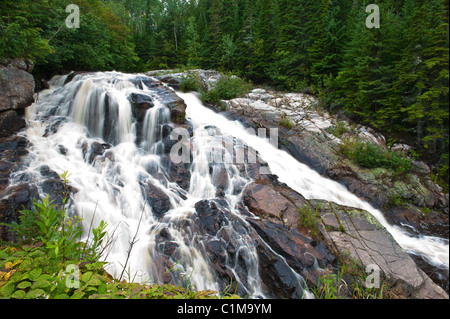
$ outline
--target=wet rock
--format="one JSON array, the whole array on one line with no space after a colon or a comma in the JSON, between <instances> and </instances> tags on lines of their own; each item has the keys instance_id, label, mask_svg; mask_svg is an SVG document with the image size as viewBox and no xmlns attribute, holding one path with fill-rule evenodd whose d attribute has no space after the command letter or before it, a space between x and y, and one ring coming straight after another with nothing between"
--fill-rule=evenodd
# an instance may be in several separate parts
<instances>
[{"instance_id":1,"label":"wet rock","mask_svg":"<svg viewBox=\"0 0 450 319\"><path fill-rule=\"evenodd\" d=\"M170 199L168 195L160 188L148 181L143 185L143 194L146 201L152 209L154 216L159 219L163 217L166 212L170 210L171 206Z\"/></svg>"},{"instance_id":2,"label":"wet rock","mask_svg":"<svg viewBox=\"0 0 450 319\"><path fill-rule=\"evenodd\" d=\"M132 94L128 97L132 105L132 113L134 117L137 121L141 122L144 121L145 117L147 111L154 106L154 104L153 99L149 96L144 94L136 93L130 93Z\"/></svg>"},{"instance_id":3,"label":"wet rock","mask_svg":"<svg viewBox=\"0 0 450 319\"><path fill-rule=\"evenodd\" d=\"M315 286L318 282L318 280L323 273L322 269L331 268L335 258L333 255L323 243L317 242L298 233L295 229L291 229L286 226L273 223L269 221L251 219L247 219L261 237L275 252L284 257L290 267L295 271L300 274L308 281L311 286Z\"/></svg>"},{"instance_id":4,"label":"wet rock","mask_svg":"<svg viewBox=\"0 0 450 319\"><path fill-rule=\"evenodd\" d=\"M300 299L304 297L304 286L297 276L292 270L287 263L283 261L280 257L274 254L262 244L257 246L257 250L263 291L267 294L269 298L279 298Z\"/></svg>"},{"instance_id":5,"label":"wet rock","mask_svg":"<svg viewBox=\"0 0 450 319\"><path fill-rule=\"evenodd\" d=\"M18 114L15 110L7 110L9 111L0 112L0 137L5 137L9 136L23 128L26 124L25 120L21 117Z\"/></svg>"},{"instance_id":6,"label":"wet rock","mask_svg":"<svg viewBox=\"0 0 450 319\"><path fill-rule=\"evenodd\" d=\"M216 196L219 197L224 196L225 192L227 189L229 185L229 178L228 173L224 165L213 165L213 169L211 177L212 184L216 187Z\"/></svg>"},{"instance_id":7,"label":"wet rock","mask_svg":"<svg viewBox=\"0 0 450 319\"><path fill-rule=\"evenodd\" d=\"M85 141L81 146L83 154L84 159L90 164L92 164L96 158L98 156L102 156L105 152L107 150L111 148L111 145L106 143L92 142L89 146L89 143Z\"/></svg>"},{"instance_id":8,"label":"wet rock","mask_svg":"<svg viewBox=\"0 0 450 319\"><path fill-rule=\"evenodd\" d=\"M202 200L195 205L196 213L193 217L196 224L205 232L214 237L220 229L225 225L229 224L229 212L228 212L216 202L211 200Z\"/></svg>"},{"instance_id":9,"label":"wet rock","mask_svg":"<svg viewBox=\"0 0 450 319\"><path fill-rule=\"evenodd\" d=\"M7 188L7 189L0 193L0 223L10 224L13 222L19 222L20 213L24 207L24 209L31 209L33 206L33 199L39 199L39 195L37 187L35 185L23 184L18 184ZM0 239L7 241L15 241L15 234L9 232L7 227L3 226L0 226Z\"/></svg>"},{"instance_id":10,"label":"wet rock","mask_svg":"<svg viewBox=\"0 0 450 319\"><path fill-rule=\"evenodd\" d=\"M174 182L178 184L183 190L189 191L190 185L191 173L190 169L191 165L190 163L176 163L171 160L169 155L162 158L162 164L165 168L168 174L169 180L170 182Z\"/></svg>"}]
</instances>

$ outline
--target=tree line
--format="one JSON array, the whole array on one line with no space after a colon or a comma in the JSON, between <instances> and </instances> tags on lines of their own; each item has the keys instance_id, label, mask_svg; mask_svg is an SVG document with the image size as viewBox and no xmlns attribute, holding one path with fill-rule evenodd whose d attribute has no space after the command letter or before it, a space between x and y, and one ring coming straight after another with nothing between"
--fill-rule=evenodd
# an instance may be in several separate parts
<instances>
[{"instance_id":1,"label":"tree line","mask_svg":"<svg viewBox=\"0 0 450 319\"><path fill-rule=\"evenodd\" d=\"M36 72L47 74L61 70L99 70L144 71L152 69L195 68L215 69L236 74L258 84L268 84L283 90L314 93L330 111L340 113L378 129L390 136L390 142L403 141L414 145L418 154L437 166L436 174L448 182L449 54L448 25L449 6L448 0L198 0L33 0L3 0L0 4L0 56L25 56L36 60ZM64 10L69 3L77 4L81 11L80 29L59 28L68 14ZM366 7L373 3L380 8L380 28L368 28Z\"/></svg>"}]
</instances>

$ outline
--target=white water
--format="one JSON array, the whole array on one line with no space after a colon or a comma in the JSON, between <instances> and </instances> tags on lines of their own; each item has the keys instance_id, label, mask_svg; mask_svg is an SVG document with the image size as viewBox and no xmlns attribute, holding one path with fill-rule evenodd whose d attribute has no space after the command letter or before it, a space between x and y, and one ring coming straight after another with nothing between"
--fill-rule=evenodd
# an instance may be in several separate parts
<instances>
[{"instance_id":1,"label":"white water","mask_svg":"<svg viewBox=\"0 0 450 319\"><path fill-rule=\"evenodd\" d=\"M135 235L138 240L134 246L127 264L125 278L143 282L162 282L167 275L163 272L170 268L175 281L183 283L189 278L189 283L200 290L220 290L205 253L204 240L191 231L190 218L196 211L194 205L201 200L214 198L217 188L214 184L214 179L224 168L228 178L228 184L224 195L232 215L243 220L236 206L242 194L233 190L243 188L250 180L240 175L236 166L232 165L232 152L223 146L221 136L211 136L206 125L218 127L224 135L238 138L257 151L280 180L307 198L323 199L368 210L383 224L404 249L424 256L437 265L448 268L448 241L432 237L411 237L399 228L391 226L386 222L381 213L356 197L339 184L324 178L286 153L275 148L269 141L248 133L239 123L230 121L203 106L194 94L177 93L187 104L187 117L192 121L195 133L191 141L193 152L190 189L186 190L166 178L167 168L163 165L158 148L161 129L171 119L168 111L160 102L155 92L146 87L141 90L128 80L136 76L112 72L79 76L63 87L65 77L56 78L51 82L52 88L40 93L40 101L28 108L27 117L30 124L26 134L33 146L30 150L29 165L27 170L16 175L17 180L25 173L31 176L31 181L40 181L39 167L46 165L59 174L67 170L70 175L70 184L79 190L74 196L72 213L80 214L85 220L85 229L89 228L91 220L95 228L104 219L109 225L108 233L114 233L115 240L107 259L110 263L109 272L119 276L125 264L131 241ZM228 260L228 267L247 294L252 297L262 296L257 254L247 233L233 228L232 220L221 228L237 245L245 263L245 276L236 261ZM137 124L133 122L129 95L133 92L152 96L155 106L147 111L143 125L144 130L142 142L138 147L135 143ZM162 219L157 219L142 193L142 188L147 182L159 187L170 199L170 209ZM89 164L83 151L84 143L88 148L95 142L102 143L106 140L112 144L109 150L111 157L99 157ZM170 234L170 242L177 245L177 255L168 262L159 249L158 239L163 229ZM45 136L45 130L59 119L63 121L56 133ZM218 153L226 161L211 166L207 156ZM59 150L62 145L67 151L64 156ZM105 127L106 115L112 124ZM298 275L300 284L303 279Z\"/></svg>"},{"instance_id":2,"label":"white water","mask_svg":"<svg viewBox=\"0 0 450 319\"><path fill-rule=\"evenodd\" d=\"M196 211L194 205L201 200L215 198L216 188L213 183L214 176L224 167L228 176L228 187L225 191L225 197L232 215L241 218L239 211L234 208L240 199L240 194L234 194L232 190L244 186L251 181L240 175L238 169L232 165L215 164L211 173L206 154L229 151L216 145L212 147L216 137L210 136L204 126L196 126L192 143L197 149L193 156L190 188L186 191L166 178L167 173L156 146L163 144L159 139L162 126L170 121L170 111L162 105L154 91L145 87L141 90L127 81L136 76L117 73L100 73L91 75L78 76L63 87L65 77L53 79L51 88L41 93L40 101L32 105L27 111L28 128L26 134L32 144L27 171L17 173L16 179L20 180L21 176L28 175L31 181L40 183L39 170L44 164L59 174L68 170L70 185L78 190L73 199L72 213L80 215L84 220L84 228L95 227L103 220L108 223L108 234L114 234L114 240L107 257L109 272L118 278L126 264L125 279L143 282L162 282L169 272L178 284L189 284L199 290L221 290L211 270L204 249L204 239L192 232L190 218ZM235 230L231 221L223 226L221 232L228 234L239 248L236 258L243 258L246 274L238 270L237 259L228 261L227 265L242 289L251 297L265 296L261 291L257 255L247 233ZM134 143L137 125L133 122L130 102L127 97L134 92L151 96L155 106L148 110L143 123L143 141L139 147ZM142 190L146 182L158 187L170 198L170 210L158 221L145 199ZM105 139L112 142L112 147L106 151L113 156L95 158L91 165L86 160L91 145L96 142L103 144ZM158 239L163 229L171 235L170 243L177 245L177 252L170 261L160 252ZM59 119L64 120L55 134L45 134L46 130ZM104 117L108 113L113 124L107 137ZM127 262L127 255L132 239L136 236L137 240ZM61 155L60 146L64 146L66 153Z\"/></svg>"},{"instance_id":3,"label":"white water","mask_svg":"<svg viewBox=\"0 0 450 319\"><path fill-rule=\"evenodd\" d=\"M188 104L187 116L197 123L213 125L219 128L223 132L238 138L259 152L260 157L267 162L273 174L277 175L280 181L284 183L308 199L321 199L336 203L341 205L363 209L369 212L381 223L400 245L404 249L410 253L420 255L424 257L437 267L449 269L449 243L447 239L429 236L412 237L399 227L390 225L379 210L375 209L369 204L348 191L345 187L334 181L323 177L306 165L301 163L284 151L278 149L266 140L249 133L240 123L231 121L203 106L200 100L193 94L177 93Z\"/></svg>"}]
</instances>

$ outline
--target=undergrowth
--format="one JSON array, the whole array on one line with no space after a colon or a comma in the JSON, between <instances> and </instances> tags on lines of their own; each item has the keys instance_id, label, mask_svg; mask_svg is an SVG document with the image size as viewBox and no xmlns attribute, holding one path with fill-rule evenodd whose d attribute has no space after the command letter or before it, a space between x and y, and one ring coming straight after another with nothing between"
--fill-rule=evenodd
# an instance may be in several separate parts
<instances>
[{"instance_id":1,"label":"undergrowth","mask_svg":"<svg viewBox=\"0 0 450 319\"><path fill-rule=\"evenodd\" d=\"M363 168L383 168L392 169L397 174L402 174L411 171L412 167L412 160L398 152L390 150L391 149L386 150L375 144L376 143L356 141L348 139L344 139L344 142L341 146L341 151L344 155Z\"/></svg>"},{"instance_id":2,"label":"undergrowth","mask_svg":"<svg viewBox=\"0 0 450 319\"><path fill-rule=\"evenodd\" d=\"M234 98L241 97L250 92L252 85L243 79L233 75L222 75L216 83L214 83L210 89L203 86L198 75L194 72L188 72L187 75L182 77L180 87L183 92L196 91L201 93L201 102L219 105L222 100L230 100Z\"/></svg>"}]
</instances>

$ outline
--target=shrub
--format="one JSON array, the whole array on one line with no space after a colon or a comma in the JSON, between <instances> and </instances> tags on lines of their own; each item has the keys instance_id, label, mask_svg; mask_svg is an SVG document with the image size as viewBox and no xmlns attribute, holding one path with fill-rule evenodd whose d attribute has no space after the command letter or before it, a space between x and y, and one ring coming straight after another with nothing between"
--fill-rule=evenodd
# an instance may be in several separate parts
<instances>
[{"instance_id":1,"label":"shrub","mask_svg":"<svg viewBox=\"0 0 450 319\"><path fill-rule=\"evenodd\" d=\"M241 97L250 92L251 88L251 84L242 79L238 77L234 76L223 75L220 78L211 90L202 92L202 101L206 103L218 104L222 100L229 100L237 97Z\"/></svg>"},{"instance_id":2,"label":"shrub","mask_svg":"<svg viewBox=\"0 0 450 319\"><path fill-rule=\"evenodd\" d=\"M369 142L352 141L347 138L341 146L341 152L360 166L366 168L389 168L394 170L397 174L401 174L411 170L412 168L412 160L398 152L390 150L385 150L376 144Z\"/></svg>"},{"instance_id":3,"label":"shrub","mask_svg":"<svg viewBox=\"0 0 450 319\"><path fill-rule=\"evenodd\" d=\"M188 72L186 76L182 76L181 78L180 89L182 92L199 91L200 91L201 87L199 76L192 72Z\"/></svg>"}]
</instances>

